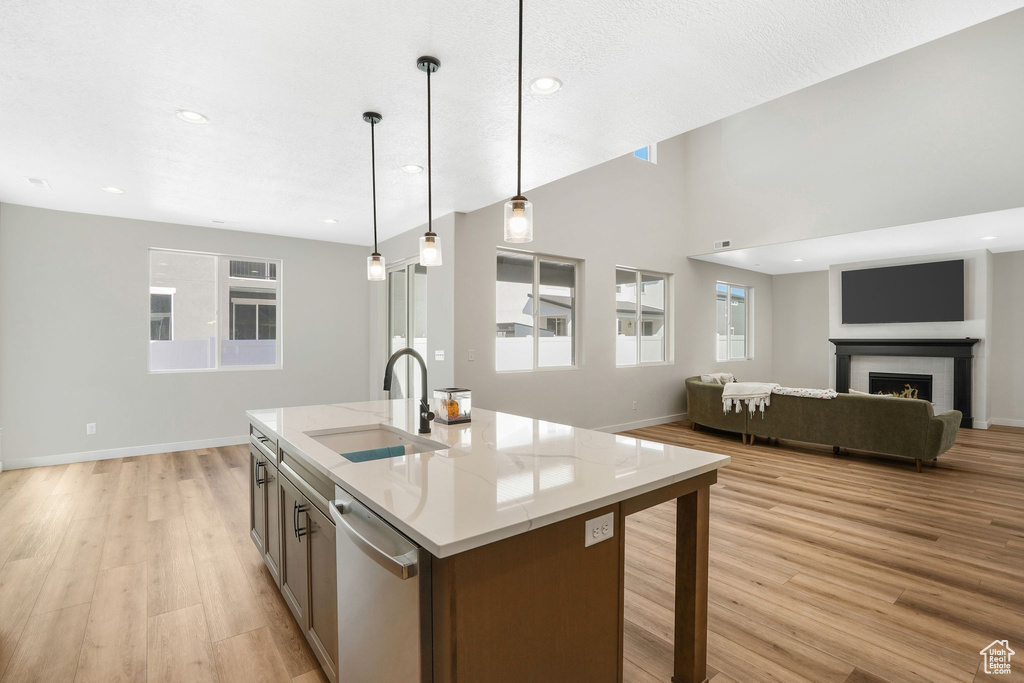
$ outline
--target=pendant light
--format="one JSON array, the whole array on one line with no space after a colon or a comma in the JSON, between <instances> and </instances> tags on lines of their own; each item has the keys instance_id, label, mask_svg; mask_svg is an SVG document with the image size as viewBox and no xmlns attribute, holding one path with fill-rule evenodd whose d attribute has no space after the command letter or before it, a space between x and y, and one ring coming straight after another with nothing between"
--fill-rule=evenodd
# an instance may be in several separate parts
<instances>
[{"instance_id":1,"label":"pendant light","mask_svg":"<svg viewBox=\"0 0 1024 683\"><path fill-rule=\"evenodd\" d=\"M377 237L376 187L375 180L375 138L374 133L375 125L381 122L382 116L375 112L365 112L362 117L364 121L369 122L371 129L371 164L373 211L374 245L374 251L367 259L367 278L371 281L384 281L386 276L385 258L378 252Z\"/></svg>"},{"instance_id":2,"label":"pendant light","mask_svg":"<svg viewBox=\"0 0 1024 683\"><path fill-rule=\"evenodd\" d=\"M516 195L504 204L504 241L511 243L525 243L533 241L533 206L522 193L521 187L522 137L522 86L523 78L522 74L523 32L523 0L519 0L519 40L518 63L518 111L517 134L517 184Z\"/></svg>"},{"instance_id":3,"label":"pendant light","mask_svg":"<svg viewBox=\"0 0 1024 683\"><path fill-rule=\"evenodd\" d=\"M417 67L426 73L427 79L427 170L428 192L428 218L427 231L419 240L420 265L427 266L438 266L442 265L441 245L438 236L432 231L432 197L431 174L431 91L430 86L431 74L439 70L440 66L439 60L430 56L422 56L417 61Z\"/></svg>"}]
</instances>

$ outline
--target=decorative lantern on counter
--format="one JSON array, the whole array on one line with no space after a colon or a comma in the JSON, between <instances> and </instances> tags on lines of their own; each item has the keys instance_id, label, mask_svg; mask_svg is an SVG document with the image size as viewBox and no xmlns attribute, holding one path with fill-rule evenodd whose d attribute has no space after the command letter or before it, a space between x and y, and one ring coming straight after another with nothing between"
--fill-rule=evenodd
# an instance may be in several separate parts
<instances>
[{"instance_id":1,"label":"decorative lantern on counter","mask_svg":"<svg viewBox=\"0 0 1024 683\"><path fill-rule=\"evenodd\" d=\"M435 422L450 425L471 422L471 390L461 388L446 388L434 390L434 397L439 403L435 419Z\"/></svg>"}]
</instances>

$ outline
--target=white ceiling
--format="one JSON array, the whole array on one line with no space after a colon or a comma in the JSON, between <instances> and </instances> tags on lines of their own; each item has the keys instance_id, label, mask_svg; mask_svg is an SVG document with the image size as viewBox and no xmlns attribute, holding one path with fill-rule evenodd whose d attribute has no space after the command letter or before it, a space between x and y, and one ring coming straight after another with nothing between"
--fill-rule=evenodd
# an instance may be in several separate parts
<instances>
[{"instance_id":1,"label":"white ceiling","mask_svg":"<svg viewBox=\"0 0 1024 683\"><path fill-rule=\"evenodd\" d=\"M832 265L988 249L994 253L1024 250L1024 208L1012 209L906 225L712 253L691 257L697 259L746 269L773 275L826 270Z\"/></svg>"},{"instance_id":2,"label":"white ceiling","mask_svg":"<svg viewBox=\"0 0 1024 683\"><path fill-rule=\"evenodd\" d=\"M210 226L215 218L235 229L362 244L372 240L369 187L369 131L360 114L374 108L385 116L378 130L378 199L382 238L422 224L426 216L426 175L407 175L399 166L425 162L425 76L414 63L424 53L439 57L443 65L434 78L434 215L472 210L510 196L515 190L515 69L517 4L450 0L385 2L242 0L171 0L80 2L61 0L2 0L0 8L0 201L91 213ZM687 0L565 0L526 3L525 80L551 74L565 81L562 91L548 97L527 93L524 104L524 186L535 187L1022 6L1024 0ZM208 125L190 125L174 117L180 107L208 115ZM51 190L34 188L25 177L47 178ZM125 188L124 196L101 192L106 184Z\"/></svg>"}]
</instances>

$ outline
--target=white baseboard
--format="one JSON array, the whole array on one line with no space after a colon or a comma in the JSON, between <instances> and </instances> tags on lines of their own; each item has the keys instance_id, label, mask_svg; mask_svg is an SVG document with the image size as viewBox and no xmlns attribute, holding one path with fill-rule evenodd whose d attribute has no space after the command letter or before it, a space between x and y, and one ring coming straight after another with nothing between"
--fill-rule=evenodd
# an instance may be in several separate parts
<instances>
[{"instance_id":1,"label":"white baseboard","mask_svg":"<svg viewBox=\"0 0 1024 683\"><path fill-rule=\"evenodd\" d=\"M1024 419L998 418L990 418L988 422L989 425L1020 427L1024 428Z\"/></svg>"},{"instance_id":2,"label":"white baseboard","mask_svg":"<svg viewBox=\"0 0 1024 683\"><path fill-rule=\"evenodd\" d=\"M687 412L677 414L644 420L595 428L599 431L612 433L624 431L673 422L685 419L687 416Z\"/></svg>"},{"instance_id":3,"label":"white baseboard","mask_svg":"<svg viewBox=\"0 0 1024 683\"><path fill-rule=\"evenodd\" d=\"M3 461L4 468L9 470L34 467L58 465L162 453L237 445L248 443L248 436L239 436L149 445L125 447L121 448L62 454L16 459L10 458Z\"/></svg>"}]
</instances>

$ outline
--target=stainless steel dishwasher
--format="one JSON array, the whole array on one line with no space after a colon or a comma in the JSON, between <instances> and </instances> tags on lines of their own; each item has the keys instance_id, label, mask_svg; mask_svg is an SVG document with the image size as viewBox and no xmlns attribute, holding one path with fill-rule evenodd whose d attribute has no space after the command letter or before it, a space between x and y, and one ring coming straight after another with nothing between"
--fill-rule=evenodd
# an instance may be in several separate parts
<instances>
[{"instance_id":1,"label":"stainless steel dishwasher","mask_svg":"<svg viewBox=\"0 0 1024 683\"><path fill-rule=\"evenodd\" d=\"M330 508L337 527L338 673L342 683L376 683L380 681L406 681L428 683L432 680L432 641L430 555L340 487L336 487L336 498Z\"/></svg>"}]
</instances>

